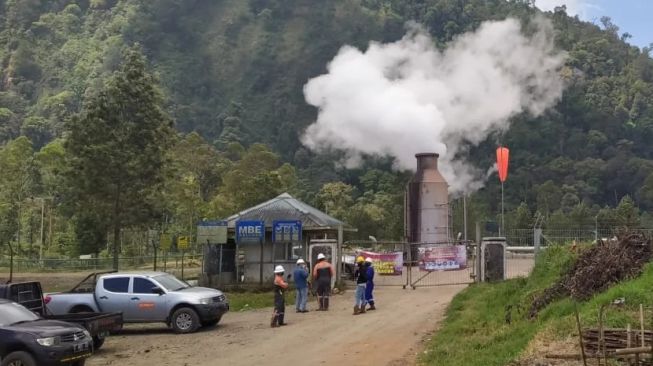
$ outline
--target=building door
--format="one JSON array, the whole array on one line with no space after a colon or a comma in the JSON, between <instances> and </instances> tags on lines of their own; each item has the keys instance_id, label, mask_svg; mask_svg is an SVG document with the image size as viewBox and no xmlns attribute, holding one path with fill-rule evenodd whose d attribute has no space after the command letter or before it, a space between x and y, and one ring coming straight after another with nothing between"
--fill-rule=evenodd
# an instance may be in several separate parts
<instances>
[{"instance_id":1,"label":"building door","mask_svg":"<svg viewBox=\"0 0 653 366\"><path fill-rule=\"evenodd\" d=\"M310 260L311 272L313 267L317 262L317 258L318 254L322 253L326 256L326 260L333 266L337 276L332 277L332 282L331 287L333 288L335 285L337 277L340 273L340 271L337 267L337 259L339 254L337 252L337 245L336 241L328 240L320 240L316 241L311 241L309 248L309 256Z\"/></svg>"}]
</instances>

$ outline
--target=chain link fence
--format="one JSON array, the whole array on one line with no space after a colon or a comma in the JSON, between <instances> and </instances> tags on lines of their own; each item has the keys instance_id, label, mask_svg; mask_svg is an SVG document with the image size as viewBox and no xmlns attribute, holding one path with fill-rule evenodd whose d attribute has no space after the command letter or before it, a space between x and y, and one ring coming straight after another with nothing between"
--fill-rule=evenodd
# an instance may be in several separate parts
<instances>
[{"instance_id":1,"label":"chain link fence","mask_svg":"<svg viewBox=\"0 0 653 366\"><path fill-rule=\"evenodd\" d=\"M113 258L66 259L31 259L13 258L13 269L14 273L57 272L105 271L113 269ZM156 267L155 265L155 256L127 257L123 257L119 258L119 270L157 270L161 271L176 270L181 270L182 266L189 269L194 268L201 268L203 263L203 255L183 255L175 253L156 257ZM8 272L11 264L11 258L0 258L0 272Z\"/></svg>"}]
</instances>

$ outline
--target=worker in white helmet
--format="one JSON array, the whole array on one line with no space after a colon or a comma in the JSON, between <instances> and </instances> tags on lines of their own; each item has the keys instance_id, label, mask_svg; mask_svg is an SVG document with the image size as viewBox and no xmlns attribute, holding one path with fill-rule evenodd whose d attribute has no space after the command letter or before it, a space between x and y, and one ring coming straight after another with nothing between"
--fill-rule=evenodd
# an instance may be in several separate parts
<instances>
[{"instance_id":1,"label":"worker in white helmet","mask_svg":"<svg viewBox=\"0 0 653 366\"><path fill-rule=\"evenodd\" d=\"M296 292L296 312L300 313L304 313L308 312L307 308L308 292L308 288L309 284L308 280L309 274L305 261L301 258L296 261L297 266L293 273L293 279L295 284Z\"/></svg>"},{"instance_id":2,"label":"worker in white helmet","mask_svg":"<svg viewBox=\"0 0 653 366\"><path fill-rule=\"evenodd\" d=\"M367 280L365 292L365 297L366 303L370 305L369 310L376 310L374 298L373 294L374 286L374 276L375 272L373 266L373 262L371 258L367 257L365 260L366 274Z\"/></svg>"},{"instance_id":3,"label":"worker in white helmet","mask_svg":"<svg viewBox=\"0 0 653 366\"><path fill-rule=\"evenodd\" d=\"M331 264L326 260L326 256L322 253L319 253L317 257L317 263L313 269L313 278L317 286L317 290L319 307L318 311L328 311L329 305L329 300L331 289L331 283L332 279L335 275L335 272Z\"/></svg>"},{"instance_id":4,"label":"worker in white helmet","mask_svg":"<svg viewBox=\"0 0 653 366\"><path fill-rule=\"evenodd\" d=\"M273 316L271 322L271 327L274 327L286 325L284 321L285 309L285 297L284 295L285 291L288 287L288 283L284 280L283 276L285 271L283 266L277 265L274 270L274 288L275 286L274 295L274 311Z\"/></svg>"}]
</instances>

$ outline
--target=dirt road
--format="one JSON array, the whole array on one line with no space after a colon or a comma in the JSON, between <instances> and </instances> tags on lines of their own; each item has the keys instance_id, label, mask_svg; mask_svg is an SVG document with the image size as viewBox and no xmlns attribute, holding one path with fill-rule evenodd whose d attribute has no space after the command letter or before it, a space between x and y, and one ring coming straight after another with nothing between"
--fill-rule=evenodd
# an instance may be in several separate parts
<instances>
[{"instance_id":1,"label":"dirt road","mask_svg":"<svg viewBox=\"0 0 653 366\"><path fill-rule=\"evenodd\" d=\"M288 326L274 329L269 327L271 309L228 313L217 327L189 335L174 335L162 325L129 325L122 334L110 337L100 351L86 363L90 366L108 365L157 366L202 365L255 365L284 366L292 364L318 365L325 364L412 365L421 347L422 340L435 330L449 302L465 286L441 286L404 291L400 288L381 288L375 292L379 310L352 317L353 294L350 290L346 294L333 296L330 312L311 312L304 314L296 314L292 305L287 307L287 318Z\"/></svg>"}]
</instances>

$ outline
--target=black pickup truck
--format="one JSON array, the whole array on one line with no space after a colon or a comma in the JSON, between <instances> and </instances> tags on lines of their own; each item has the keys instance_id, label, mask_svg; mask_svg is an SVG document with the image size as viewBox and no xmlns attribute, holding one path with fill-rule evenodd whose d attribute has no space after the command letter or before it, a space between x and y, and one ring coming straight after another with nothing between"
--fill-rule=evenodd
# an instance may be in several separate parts
<instances>
[{"instance_id":1,"label":"black pickup truck","mask_svg":"<svg viewBox=\"0 0 653 366\"><path fill-rule=\"evenodd\" d=\"M54 320L78 324L87 330L93 339L93 345L96 350L100 348L103 344L106 336L111 332L115 332L122 329L123 321L122 313L103 313L85 312L60 315L52 315L47 311L41 286L39 282L22 282L16 283L0 284L0 299L6 299L22 305L26 308L39 315L44 319L49 320Z\"/></svg>"},{"instance_id":2,"label":"black pickup truck","mask_svg":"<svg viewBox=\"0 0 653 366\"><path fill-rule=\"evenodd\" d=\"M61 321L44 319L21 305L5 299L0 299L0 366L49 366L60 365L83 366L87 357L91 356L93 349L93 341L89 332L78 325Z\"/></svg>"}]
</instances>

